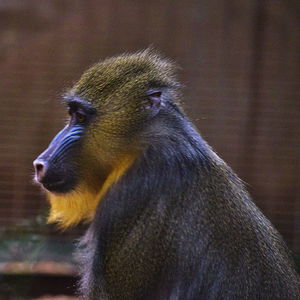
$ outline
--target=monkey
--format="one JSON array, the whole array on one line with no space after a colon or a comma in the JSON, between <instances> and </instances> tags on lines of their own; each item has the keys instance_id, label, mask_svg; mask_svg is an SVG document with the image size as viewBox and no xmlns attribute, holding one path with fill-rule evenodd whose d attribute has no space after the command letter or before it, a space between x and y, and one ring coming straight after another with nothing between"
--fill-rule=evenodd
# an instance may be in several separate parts
<instances>
[{"instance_id":1,"label":"monkey","mask_svg":"<svg viewBox=\"0 0 300 300\"><path fill-rule=\"evenodd\" d=\"M85 71L77 83L62 97L70 116L68 123L56 136L45 151L34 162L36 182L46 191L50 204L49 222L57 223L61 228L67 228L83 221L89 224L87 231L79 243L77 253L80 263L79 293L85 299L142 300L256 299L271 300L300 299L299 279L288 249L280 235L251 199L243 183L227 164L213 151L186 115L182 106L182 89L177 77L177 65L152 49L108 58L97 63Z\"/></svg>"}]
</instances>

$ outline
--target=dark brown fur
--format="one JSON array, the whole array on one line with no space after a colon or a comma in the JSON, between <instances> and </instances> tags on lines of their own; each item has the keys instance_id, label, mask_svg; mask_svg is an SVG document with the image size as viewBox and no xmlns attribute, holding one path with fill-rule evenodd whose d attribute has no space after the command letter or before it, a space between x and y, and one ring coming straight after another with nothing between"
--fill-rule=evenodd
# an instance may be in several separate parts
<instances>
[{"instance_id":1,"label":"dark brown fur","mask_svg":"<svg viewBox=\"0 0 300 300\"><path fill-rule=\"evenodd\" d=\"M80 290L86 299L136 300L141 299L181 300L216 299L258 299L267 300L300 299L299 280L287 249L279 234L253 203L240 180L233 172L212 150L201 137L178 104L180 97L173 64L146 50L140 53L112 58L96 65L87 71L70 92L68 98L78 98L92 106L98 114L86 127L79 153L76 158L79 162L93 157L94 169L102 174L109 174L124 155L134 157L132 162L121 175L113 180L101 198L89 229L79 246L82 278ZM99 190L104 182L99 180ZM102 170L103 163L106 171Z\"/></svg>"}]
</instances>

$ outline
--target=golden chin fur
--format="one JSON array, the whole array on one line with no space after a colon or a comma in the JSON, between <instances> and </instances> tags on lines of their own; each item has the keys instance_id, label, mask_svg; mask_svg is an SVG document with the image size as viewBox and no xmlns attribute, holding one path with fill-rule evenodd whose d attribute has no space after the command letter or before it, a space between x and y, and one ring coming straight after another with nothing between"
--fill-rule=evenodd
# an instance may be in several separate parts
<instances>
[{"instance_id":1,"label":"golden chin fur","mask_svg":"<svg viewBox=\"0 0 300 300\"><path fill-rule=\"evenodd\" d=\"M80 184L74 191L64 194L55 194L48 191L48 196L50 203L50 213L48 219L48 223L56 223L63 229L77 224L82 221L90 222L93 218L95 214L97 206L102 198L113 184L118 181L127 169L131 166L134 161L135 157L126 157L115 167L113 169L104 182L99 188L98 190L92 188L86 183Z\"/></svg>"}]
</instances>

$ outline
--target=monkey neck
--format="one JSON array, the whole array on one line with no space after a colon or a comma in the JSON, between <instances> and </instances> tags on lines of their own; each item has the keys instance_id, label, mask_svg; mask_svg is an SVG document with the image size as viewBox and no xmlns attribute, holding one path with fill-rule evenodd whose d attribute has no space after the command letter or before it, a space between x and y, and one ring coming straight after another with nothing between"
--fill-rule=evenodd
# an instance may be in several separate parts
<instances>
[{"instance_id":1,"label":"monkey neck","mask_svg":"<svg viewBox=\"0 0 300 300\"><path fill-rule=\"evenodd\" d=\"M93 269L97 269L99 275L105 268L106 262L111 260L114 254L121 250L120 245L130 253L136 253L139 243L144 243L144 247L151 247L162 240L158 239L163 230L171 230L171 237L178 228L179 220L190 213L196 207L200 211L206 211L208 206L215 206L210 203L204 203L209 199L222 198L224 193L222 180L226 177L218 174L224 165L202 139L188 121L180 120L174 129L168 124L160 131L151 130L147 136L152 142L148 144L143 152L104 195L98 206L95 216L85 237L82 241L81 246L86 247L89 259L82 259L82 265L88 265L90 260L94 262ZM215 194L215 181L220 181L220 196ZM208 176L214 171L216 175ZM154 243L148 242L152 238ZM96 276L94 280L100 280ZM171 223L173 230L169 227ZM95 254L97 260L93 259Z\"/></svg>"},{"instance_id":2,"label":"monkey neck","mask_svg":"<svg viewBox=\"0 0 300 300\"><path fill-rule=\"evenodd\" d=\"M208 186L209 184L207 175L218 160L218 158L191 125L188 121L178 122L176 130L165 128L159 132L153 133L157 135L151 137L152 143L149 143L142 155L138 157L111 189L107 190L99 205L96 216L91 227L97 228L96 232L101 232L101 242L111 238L104 233L107 231L100 228L116 228L117 224L135 224L142 214L149 214L149 218L163 214L167 210L172 210L181 205L188 205L189 197L185 197L184 193L195 193L194 197L198 196L199 180L206 181ZM203 183L204 189L206 183ZM111 232L111 229L106 232Z\"/></svg>"}]
</instances>

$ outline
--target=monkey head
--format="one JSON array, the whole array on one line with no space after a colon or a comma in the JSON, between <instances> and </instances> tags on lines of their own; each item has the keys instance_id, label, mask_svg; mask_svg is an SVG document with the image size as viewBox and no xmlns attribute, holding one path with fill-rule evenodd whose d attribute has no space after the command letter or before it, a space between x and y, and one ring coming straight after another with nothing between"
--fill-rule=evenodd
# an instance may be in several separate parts
<instances>
[{"instance_id":1,"label":"monkey head","mask_svg":"<svg viewBox=\"0 0 300 300\"><path fill-rule=\"evenodd\" d=\"M164 128L156 126L157 122L163 123L163 117L168 111L174 100L178 98L178 84L175 77L175 66L167 60L161 58L151 50L147 50L131 55L123 55L105 60L96 64L86 71L75 85L64 97L70 117L68 123L56 136L45 151L34 161L35 173L35 180L46 190L51 206L49 222L57 222L64 228L84 220L91 220L95 213L97 205L110 187L141 154L147 145L147 138L153 128L157 131Z\"/></svg>"}]
</instances>

